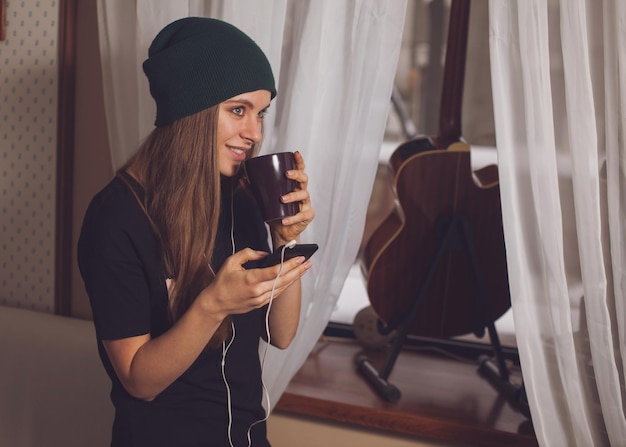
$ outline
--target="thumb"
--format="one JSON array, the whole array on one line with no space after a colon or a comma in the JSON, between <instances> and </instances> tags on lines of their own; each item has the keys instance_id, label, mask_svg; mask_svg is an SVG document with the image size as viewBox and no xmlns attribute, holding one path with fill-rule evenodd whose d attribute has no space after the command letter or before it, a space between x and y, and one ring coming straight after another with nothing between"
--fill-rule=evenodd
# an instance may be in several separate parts
<instances>
[{"instance_id":1,"label":"thumb","mask_svg":"<svg viewBox=\"0 0 626 447\"><path fill-rule=\"evenodd\" d=\"M229 259L231 260L239 266L243 266L245 264L249 261L253 261L261 259L267 256L268 254L267 252L254 250L250 248L246 248L239 251L232 255Z\"/></svg>"}]
</instances>

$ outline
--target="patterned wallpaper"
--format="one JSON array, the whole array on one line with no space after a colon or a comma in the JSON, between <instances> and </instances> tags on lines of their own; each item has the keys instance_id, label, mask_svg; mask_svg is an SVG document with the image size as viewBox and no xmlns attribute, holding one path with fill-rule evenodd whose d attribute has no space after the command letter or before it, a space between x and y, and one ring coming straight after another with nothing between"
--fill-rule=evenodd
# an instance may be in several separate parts
<instances>
[{"instance_id":1,"label":"patterned wallpaper","mask_svg":"<svg viewBox=\"0 0 626 447\"><path fill-rule=\"evenodd\" d=\"M0 43L0 304L49 312L54 311L55 205L57 98L57 46L59 6L57 0L6 0L6 39Z\"/></svg>"}]
</instances>

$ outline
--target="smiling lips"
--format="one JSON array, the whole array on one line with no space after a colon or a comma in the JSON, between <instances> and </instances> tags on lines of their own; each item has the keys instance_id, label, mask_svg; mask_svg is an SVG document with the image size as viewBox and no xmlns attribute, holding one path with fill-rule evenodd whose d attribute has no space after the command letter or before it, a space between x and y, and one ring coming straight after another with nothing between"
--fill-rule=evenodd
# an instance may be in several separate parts
<instances>
[{"instance_id":1,"label":"smiling lips","mask_svg":"<svg viewBox=\"0 0 626 447\"><path fill-rule=\"evenodd\" d=\"M231 147L229 145L228 149L234 154L236 160L243 161L246 157L246 153L247 149L243 149Z\"/></svg>"}]
</instances>

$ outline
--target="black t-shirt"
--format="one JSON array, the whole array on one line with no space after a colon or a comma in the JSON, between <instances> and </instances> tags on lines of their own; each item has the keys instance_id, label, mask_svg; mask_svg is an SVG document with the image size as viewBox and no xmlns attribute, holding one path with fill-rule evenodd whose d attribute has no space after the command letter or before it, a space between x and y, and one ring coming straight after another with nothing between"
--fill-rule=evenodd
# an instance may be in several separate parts
<instances>
[{"instance_id":1,"label":"black t-shirt","mask_svg":"<svg viewBox=\"0 0 626 447\"><path fill-rule=\"evenodd\" d=\"M128 394L117 377L102 345L102 340L120 339L149 333L154 339L170 328L167 308L168 297L158 242L147 219L133 194L123 181L117 177L93 198L85 215L78 246L78 261L92 308L100 357L112 383L111 398L116 410L111 445L115 447L157 447L228 446L228 409L227 389L221 371L222 349L205 350L181 376L151 402L139 400ZM254 422L263 419L261 370L258 352L259 340L264 331L265 312L265 308L234 317L235 337L226 355L225 369L232 405L232 420L231 437L235 446L248 445L247 437L248 429ZM267 232L255 202L241 189L232 194L233 228L236 250L247 247L268 252ZM217 271L231 252L231 197L228 188L224 188L223 203L212 266ZM265 423L257 423L251 431L252 446L267 446ZM128 177L141 197L144 193L138 184Z\"/></svg>"}]
</instances>

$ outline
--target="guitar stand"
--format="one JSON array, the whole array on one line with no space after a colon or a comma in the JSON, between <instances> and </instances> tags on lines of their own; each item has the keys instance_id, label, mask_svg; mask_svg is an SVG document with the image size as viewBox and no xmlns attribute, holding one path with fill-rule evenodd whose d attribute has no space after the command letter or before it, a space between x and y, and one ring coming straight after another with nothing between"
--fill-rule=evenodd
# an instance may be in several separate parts
<instances>
[{"instance_id":1,"label":"guitar stand","mask_svg":"<svg viewBox=\"0 0 626 447\"><path fill-rule=\"evenodd\" d=\"M389 377L406 339L412 323L417 314L422 300L429 287L438 266L446 252L461 247L468 256L477 288L478 307L482 309L483 327L475 333L480 336L487 329L494 352L494 359L484 356L479 357L479 372L486 376L490 382L506 395L509 401L521 401L523 389L511 383L497 332L490 313L487 297L472 242L470 225L468 219L463 216L456 215L447 220L442 221L439 228L442 232L442 237L413 303L407 315L403 318L398 318L387 326L383 326L379 320L378 329L382 335L387 335L397 329L397 334L390 348L387 358L380 371L376 370L365 355L359 355L356 359L357 370L363 374L366 379L384 400L393 403L398 402L401 397L401 392L397 387L388 382Z\"/></svg>"}]
</instances>

